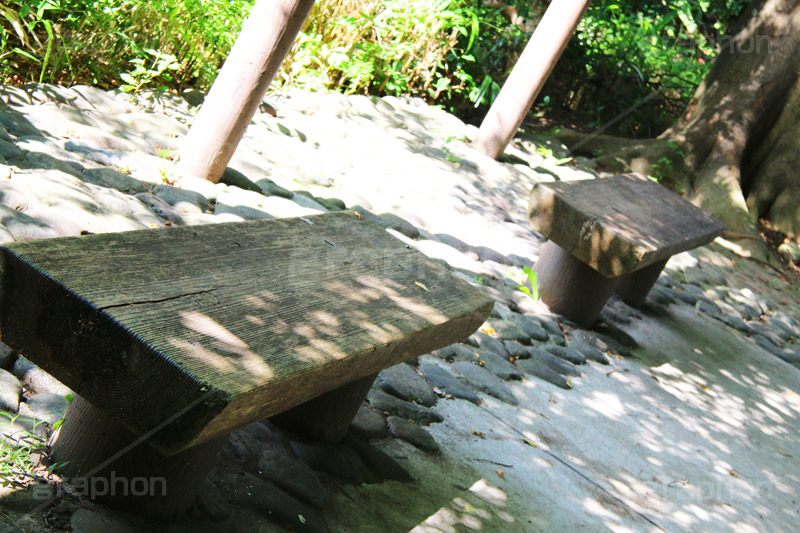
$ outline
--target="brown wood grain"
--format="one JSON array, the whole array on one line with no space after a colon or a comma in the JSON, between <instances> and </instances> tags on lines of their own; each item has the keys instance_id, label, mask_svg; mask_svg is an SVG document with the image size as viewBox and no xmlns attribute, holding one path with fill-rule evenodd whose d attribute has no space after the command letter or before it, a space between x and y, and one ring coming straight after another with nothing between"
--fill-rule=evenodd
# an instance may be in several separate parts
<instances>
[{"instance_id":1,"label":"brown wood grain","mask_svg":"<svg viewBox=\"0 0 800 533\"><path fill-rule=\"evenodd\" d=\"M533 228L606 277L614 278L668 258L675 254L710 242L724 231L725 225L717 219L664 187L640 175L625 174L606 178L561 182L539 183L534 186L529 199L529 219Z\"/></svg>"},{"instance_id":2,"label":"brown wood grain","mask_svg":"<svg viewBox=\"0 0 800 533\"><path fill-rule=\"evenodd\" d=\"M171 228L14 243L0 249L0 340L20 351L92 403L115 416L135 434L143 434L190 405L197 404L150 440L163 453L173 453L289 408L386 367L465 338L485 320L493 304L489 298L375 225L347 211L311 217Z\"/></svg>"}]
</instances>

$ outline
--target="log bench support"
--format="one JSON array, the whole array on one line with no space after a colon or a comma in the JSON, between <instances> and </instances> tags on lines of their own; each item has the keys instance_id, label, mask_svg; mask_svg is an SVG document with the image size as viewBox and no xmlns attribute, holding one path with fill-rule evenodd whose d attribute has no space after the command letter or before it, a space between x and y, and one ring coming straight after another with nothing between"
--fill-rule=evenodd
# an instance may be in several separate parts
<instances>
[{"instance_id":1,"label":"log bench support","mask_svg":"<svg viewBox=\"0 0 800 533\"><path fill-rule=\"evenodd\" d=\"M490 298L371 222L345 211L309 217L157 229L13 243L0 248L0 339L77 392L52 443L52 457L72 479L80 495L129 512L159 516L177 514L188 508L231 431L266 418L307 437L335 442L342 438L379 370L466 338L485 321L494 304Z\"/></svg>"},{"instance_id":2,"label":"log bench support","mask_svg":"<svg viewBox=\"0 0 800 533\"><path fill-rule=\"evenodd\" d=\"M634 308L642 305L669 259L673 255L710 242L724 231L725 227L720 221L663 187L640 175L627 174L600 179L563 182L540 183L534 186L529 199L529 217L532 227L549 239L541 248L539 258L535 266L540 297L552 310L587 328L594 323L611 295L615 294Z\"/></svg>"}]
</instances>

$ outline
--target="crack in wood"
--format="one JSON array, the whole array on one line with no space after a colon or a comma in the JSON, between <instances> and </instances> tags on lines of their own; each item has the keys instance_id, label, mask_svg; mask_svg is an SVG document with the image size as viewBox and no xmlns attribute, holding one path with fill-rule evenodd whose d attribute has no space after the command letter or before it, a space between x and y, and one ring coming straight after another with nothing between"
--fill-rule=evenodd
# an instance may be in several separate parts
<instances>
[{"instance_id":1,"label":"crack in wood","mask_svg":"<svg viewBox=\"0 0 800 533\"><path fill-rule=\"evenodd\" d=\"M159 303L163 302L201 294L207 294L213 292L218 289L207 289L203 290L184 293L178 295L155 299L143 300L127 302L99 307L98 310L103 311L110 309L128 306L146 304Z\"/></svg>"}]
</instances>

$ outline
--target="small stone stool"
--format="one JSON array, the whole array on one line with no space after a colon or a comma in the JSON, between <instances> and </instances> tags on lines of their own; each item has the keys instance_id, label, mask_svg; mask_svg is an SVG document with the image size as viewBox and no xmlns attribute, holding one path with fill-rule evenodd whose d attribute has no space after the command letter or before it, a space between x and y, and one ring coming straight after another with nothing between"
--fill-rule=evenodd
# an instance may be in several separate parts
<instances>
[{"instance_id":1,"label":"small stone stool","mask_svg":"<svg viewBox=\"0 0 800 533\"><path fill-rule=\"evenodd\" d=\"M528 215L532 227L550 240L542 247L539 259L535 265L540 297L552 310L586 327L593 324L610 296L615 293L633 308L641 305L670 257L675 254L709 243L727 228L722 222L666 188L639 174L624 174L607 178L535 184L530 194Z\"/></svg>"}]
</instances>

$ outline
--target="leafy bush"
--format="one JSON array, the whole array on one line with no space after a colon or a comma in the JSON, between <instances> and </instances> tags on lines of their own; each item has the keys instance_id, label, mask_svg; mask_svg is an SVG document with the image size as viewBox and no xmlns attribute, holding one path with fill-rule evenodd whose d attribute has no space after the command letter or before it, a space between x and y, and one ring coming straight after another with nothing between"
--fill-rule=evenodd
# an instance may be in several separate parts
<instances>
[{"instance_id":1,"label":"leafy bush","mask_svg":"<svg viewBox=\"0 0 800 533\"><path fill-rule=\"evenodd\" d=\"M626 114L611 130L633 136L654 136L664 130L685 107L709 69L727 27L749 3L745 0L677 0L671 1L595 0L580 23L575 37L568 47L551 80L540 94L554 98L556 104L574 111L580 111L584 118L589 114L587 126L597 127L621 115Z\"/></svg>"},{"instance_id":2,"label":"leafy bush","mask_svg":"<svg viewBox=\"0 0 800 533\"><path fill-rule=\"evenodd\" d=\"M107 87L120 85L124 72L141 79L140 66L154 62L151 50L164 57L172 55L181 68L165 69L146 81L173 86L190 84L209 85L225 58L254 0L185 0L181 2L148 0L5 0L0 9L0 74L5 82L45 81L67 85L86 83ZM144 70L158 71L158 62ZM168 70L175 70L174 77L162 75Z\"/></svg>"},{"instance_id":3,"label":"leafy bush","mask_svg":"<svg viewBox=\"0 0 800 533\"><path fill-rule=\"evenodd\" d=\"M491 103L499 89L501 83L527 39L526 35L518 26L512 25L502 12L503 7L490 7L482 3L465 0L393 0L365 2L354 0L321 0L313 9L297 41L290 52L278 82L313 89L329 89L352 93L382 94L419 96L433 102L440 102L454 112ZM518 0L521 6L528 5L524 0Z\"/></svg>"}]
</instances>

